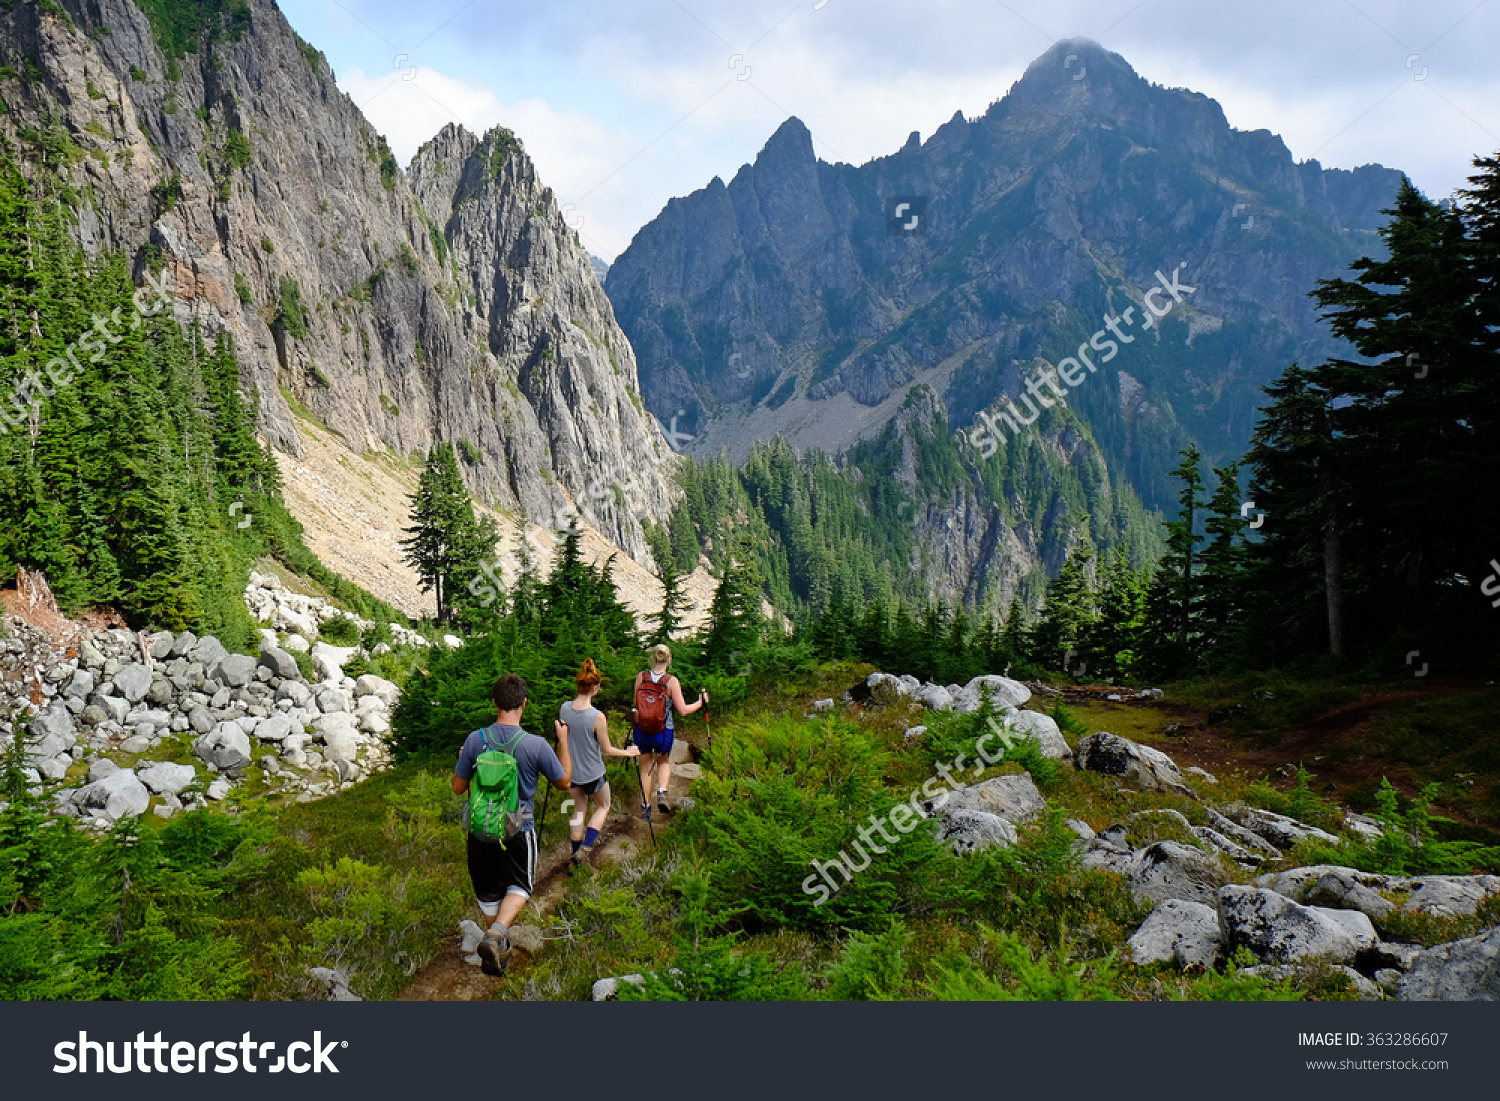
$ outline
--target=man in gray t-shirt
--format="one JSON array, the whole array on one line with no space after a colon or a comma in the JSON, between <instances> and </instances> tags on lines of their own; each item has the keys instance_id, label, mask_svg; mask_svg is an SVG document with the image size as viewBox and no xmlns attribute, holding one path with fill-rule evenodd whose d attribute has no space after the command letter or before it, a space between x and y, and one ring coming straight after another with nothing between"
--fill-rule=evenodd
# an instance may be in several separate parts
<instances>
[{"instance_id":1,"label":"man in gray t-shirt","mask_svg":"<svg viewBox=\"0 0 1500 1101\"><path fill-rule=\"evenodd\" d=\"M510 954L508 930L535 889L537 842L534 827L534 798L541 775L563 792L569 789L572 772L567 726L557 723L558 750L556 754L543 738L519 731L529 692L523 678L510 673L496 682L491 693L498 715L494 726L470 734L462 746L451 783L455 794L467 795L479 756L491 748L511 753L517 760L519 805L524 821L523 830L504 845L482 840L467 832L467 863L477 904L490 926L478 949L484 971L493 975L503 974Z\"/></svg>"}]
</instances>

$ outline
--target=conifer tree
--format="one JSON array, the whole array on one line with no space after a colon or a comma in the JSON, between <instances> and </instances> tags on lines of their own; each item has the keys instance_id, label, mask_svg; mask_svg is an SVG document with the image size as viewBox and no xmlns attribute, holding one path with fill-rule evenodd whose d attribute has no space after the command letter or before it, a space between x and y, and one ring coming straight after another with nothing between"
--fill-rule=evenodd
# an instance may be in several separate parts
<instances>
[{"instance_id":1,"label":"conifer tree","mask_svg":"<svg viewBox=\"0 0 1500 1101\"><path fill-rule=\"evenodd\" d=\"M682 626L682 612L686 609L687 599L681 587L681 577L672 558L668 556L661 559L659 579L663 586L662 607L650 618L654 625L648 641L653 645L670 642Z\"/></svg>"},{"instance_id":2,"label":"conifer tree","mask_svg":"<svg viewBox=\"0 0 1500 1101\"><path fill-rule=\"evenodd\" d=\"M412 526L405 529L408 537L402 541L405 561L418 572L422 591L435 594L438 624L453 623L456 610L472 611L474 601L466 588L494 547L499 535L492 519L477 520L451 444L437 444L431 449L415 493L410 497Z\"/></svg>"}]
</instances>

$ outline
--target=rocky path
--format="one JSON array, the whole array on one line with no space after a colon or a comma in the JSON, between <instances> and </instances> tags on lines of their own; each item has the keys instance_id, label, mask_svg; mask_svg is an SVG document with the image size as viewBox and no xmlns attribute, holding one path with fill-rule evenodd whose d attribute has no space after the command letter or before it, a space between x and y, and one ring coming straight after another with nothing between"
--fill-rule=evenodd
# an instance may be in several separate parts
<instances>
[{"instance_id":1,"label":"rocky path","mask_svg":"<svg viewBox=\"0 0 1500 1101\"><path fill-rule=\"evenodd\" d=\"M487 975L477 966L466 962L459 936L455 934L444 946L439 956L420 971L396 999L404 1001L486 1001L492 999L503 980ZM618 862L652 847L651 827L659 839L670 826L672 818L654 811L651 825L640 817L638 792L633 783L629 789L613 789L611 812L596 847L595 862L600 865ZM558 812L561 793L554 791L548 816L552 824L546 849L539 858L537 888L531 903L516 924L543 928L568 890L570 846ZM688 776L679 775L680 765L674 765L669 791L673 806L687 793L696 770L688 767ZM518 946L510 966L511 974L524 973L531 955ZM591 874L580 870L575 875Z\"/></svg>"}]
</instances>

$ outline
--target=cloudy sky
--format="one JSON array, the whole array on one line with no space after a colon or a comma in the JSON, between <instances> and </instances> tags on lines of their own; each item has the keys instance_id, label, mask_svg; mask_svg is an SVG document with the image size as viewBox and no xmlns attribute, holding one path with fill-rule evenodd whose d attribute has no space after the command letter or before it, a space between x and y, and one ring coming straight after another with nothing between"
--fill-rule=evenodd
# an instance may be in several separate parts
<instances>
[{"instance_id":1,"label":"cloudy sky","mask_svg":"<svg viewBox=\"0 0 1500 1101\"><path fill-rule=\"evenodd\" d=\"M913 129L927 136L957 110L977 116L1057 39L1083 35L1117 52L1148 80L1203 92L1221 102L1232 125L1280 133L1296 158L1346 168L1373 162L1404 169L1430 197L1444 197L1460 186L1474 154L1500 152L1500 0L1263 0L1192 5L1164 0L551 0L527 3L493 0L279 0L293 27L327 55L340 84L405 161L442 125L455 120L478 134L499 123L516 131L593 252L611 260L669 199L735 173L789 114L810 127L821 158L856 163L897 150Z\"/></svg>"}]
</instances>

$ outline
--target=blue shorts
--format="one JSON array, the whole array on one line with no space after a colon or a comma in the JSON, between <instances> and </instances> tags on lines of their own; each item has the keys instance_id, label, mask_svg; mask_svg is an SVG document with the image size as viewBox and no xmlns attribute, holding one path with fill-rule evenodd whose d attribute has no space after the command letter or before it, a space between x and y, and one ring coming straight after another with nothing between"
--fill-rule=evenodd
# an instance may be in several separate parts
<instances>
[{"instance_id":1,"label":"blue shorts","mask_svg":"<svg viewBox=\"0 0 1500 1101\"><path fill-rule=\"evenodd\" d=\"M638 728L633 728L633 744L639 747L642 755L658 755L664 757L668 756L675 740L674 732L670 727L657 734L648 734L643 732Z\"/></svg>"}]
</instances>

